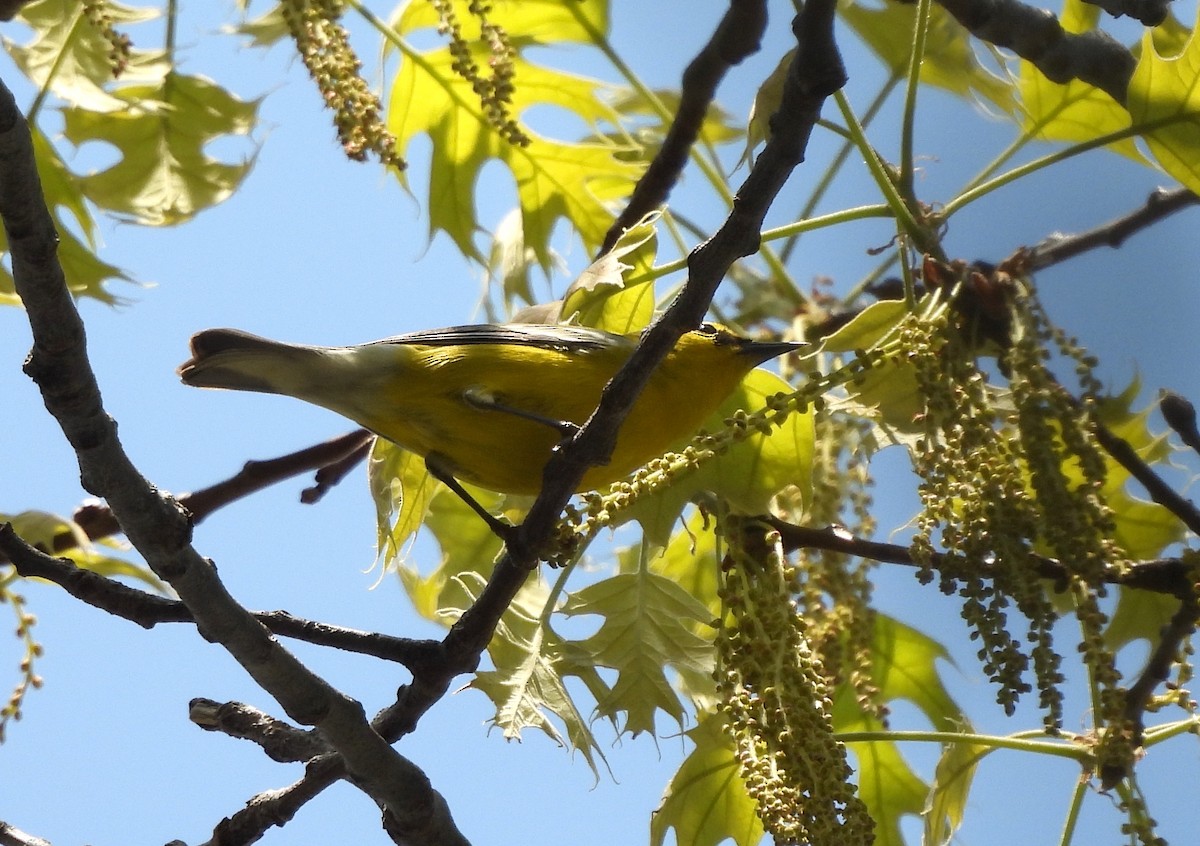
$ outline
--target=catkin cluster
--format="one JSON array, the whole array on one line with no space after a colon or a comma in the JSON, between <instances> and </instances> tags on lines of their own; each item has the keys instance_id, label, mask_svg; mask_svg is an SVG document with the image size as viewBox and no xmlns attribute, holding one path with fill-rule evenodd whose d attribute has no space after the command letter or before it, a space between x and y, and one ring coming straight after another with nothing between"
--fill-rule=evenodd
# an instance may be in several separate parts
<instances>
[{"instance_id":1,"label":"catkin cluster","mask_svg":"<svg viewBox=\"0 0 1200 846\"><path fill-rule=\"evenodd\" d=\"M0 707L0 744L4 741L6 726L9 720L20 720L22 713L22 706L27 693L42 686L42 677L35 672L34 665L36 659L42 655L42 646L34 638L33 627L36 623L36 617L27 611L23 596L12 591L8 587L0 586L0 604L7 604L11 606L17 619L16 636L24 643L24 654L20 662L20 677L13 689L7 703Z\"/></svg>"},{"instance_id":2,"label":"catkin cluster","mask_svg":"<svg viewBox=\"0 0 1200 846\"><path fill-rule=\"evenodd\" d=\"M114 79L119 78L127 67L131 57L132 43L129 37L115 29L108 0L84 0L82 5L86 21L92 26L109 45L107 56Z\"/></svg>"},{"instance_id":3,"label":"catkin cluster","mask_svg":"<svg viewBox=\"0 0 1200 846\"><path fill-rule=\"evenodd\" d=\"M478 96L484 119L500 136L515 146L527 146L532 142L511 114L511 108L514 90L515 64L516 52L506 31L488 18L491 8L489 4L473 0L468 5L468 13L477 20L480 30L479 41L487 47L490 76L484 77L474 57L471 45L464 36L452 0L431 0L440 20L439 32L449 38L449 49L453 58L452 69L462 78L471 84L472 90Z\"/></svg>"},{"instance_id":4,"label":"catkin cluster","mask_svg":"<svg viewBox=\"0 0 1200 846\"><path fill-rule=\"evenodd\" d=\"M397 152L395 139L387 129L381 116L382 108L379 99L361 76L361 63L350 44L348 34L338 21L343 11L341 0L284 0L281 9L302 61L319 88L327 105L333 112L337 134L347 156L355 161L365 161L371 151L385 164L402 170L406 165Z\"/></svg>"},{"instance_id":5,"label":"catkin cluster","mask_svg":"<svg viewBox=\"0 0 1200 846\"><path fill-rule=\"evenodd\" d=\"M847 682L854 691L860 711L885 724L888 710L873 676L874 611L871 607L873 562L830 550L806 549L799 552L795 563L800 586L798 600L808 627L808 636L831 681ZM838 525L854 536L871 537L874 533L869 458L878 448L872 426L865 420L823 410L815 415L815 450L813 466L813 488L808 502L792 502L786 495L779 500L787 521L814 526Z\"/></svg>"},{"instance_id":6,"label":"catkin cluster","mask_svg":"<svg viewBox=\"0 0 1200 846\"><path fill-rule=\"evenodd\" d=\"M756 800L760 819L777 844L811 844L815 846L860 846L874 841L873 821L849 780L852 774L844 747L834 738L830 716L831 702L824 670L807 637L807 625L793 598L799 586L794 571L781 550L778 533L754 519L728 517L721 523L729 551L724 563L721 596L727 612L717 639L720 660L716 675L717 687L747 792Z\"/></svg>"},{"instance_id":7,"label":"catkin cluster","mask_svg":"<svg viewBox=\"0 0 1200 846\"><path fill-rule=\"evenodd\" d=\"M1020 695L1032 688L1025 676L1031 665L1048 729L1057 730L1062 721L1061 660L1050 633L1057 617L1035 563L1034 551L1057 558L1067 574L1066 584L1083 635L1080 650L1100 693L1098 727L1121 721L1122 694L1112 655L1102 640L1105 617L1099 606L1106 579L1123 561L1113 542L1113 518L1104 501L1105 459L1093 436L1091 395L1100 388L1091 372L1094 362L1049 325L1027 281L1009 280L1010 338L1000 368L1008 377L1008 391L997 388L975 361L976 352L949 310L932 319L909 318L902 336L925 405L922 437L913 452L923 506L913 544L914 557L925 563L921 578L932 580L931 554L937 544L948 554L940 575L943 590L960 594L984 670L998 686L997 699L1011 714ZM1074 362L1085 399L1077 402L1053 377L1048 365L1055 352ZM1014 606L1027 621L1022 632L1008 616Z\"/></svg>"}]
</instances>

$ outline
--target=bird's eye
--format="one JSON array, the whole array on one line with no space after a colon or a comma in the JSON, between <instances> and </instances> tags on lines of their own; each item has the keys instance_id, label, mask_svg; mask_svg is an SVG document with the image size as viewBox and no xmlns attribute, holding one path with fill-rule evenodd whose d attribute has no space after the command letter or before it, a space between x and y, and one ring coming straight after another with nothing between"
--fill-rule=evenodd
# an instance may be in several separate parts
<instances>
[{"instance_id":1,"label":"bird's eye","mask_svg":"<svg viewBox=\"0 0 1200 846\"><path fill-rule=\"evenodd\" d=\"M716 336L719 332L719 328L715 325L711 323L703 323L695 330L698 334L710 336Z\"/></svg>"}]
</instances>

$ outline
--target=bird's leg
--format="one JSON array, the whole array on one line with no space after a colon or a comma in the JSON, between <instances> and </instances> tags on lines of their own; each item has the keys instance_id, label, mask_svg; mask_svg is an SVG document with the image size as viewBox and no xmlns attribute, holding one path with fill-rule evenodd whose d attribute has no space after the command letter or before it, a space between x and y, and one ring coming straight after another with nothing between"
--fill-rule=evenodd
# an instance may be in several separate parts
<instances>
[{"instance_id":1,"label":"bird's leg","mask_svg":"<svg viewBox=\"0 0 1200 846\"><path fill-rule=\"evenodd\" d=\"M556 420L531 412L503 404L487 393L477 389L469 389L463 393L464 400L469 404L479 409L502 412L552 428L562 436L564 440L574 437L580 430L580 426L570 421Z\"/></svg>"},{"instance_id":2,"label":"bird's leg","mask_svg":"<svg viewBox=\"0 0 1200 846\"><path fill-rule=\"evenodd\" d=\"M519 527L498 518L489 512L469 493L435 455L428 455L425 460L426 468L430 475L444 484L477 514L481 517L495 535L502 540L510 550L515 549L517 531Z\"/></svg>"}]
</instances>

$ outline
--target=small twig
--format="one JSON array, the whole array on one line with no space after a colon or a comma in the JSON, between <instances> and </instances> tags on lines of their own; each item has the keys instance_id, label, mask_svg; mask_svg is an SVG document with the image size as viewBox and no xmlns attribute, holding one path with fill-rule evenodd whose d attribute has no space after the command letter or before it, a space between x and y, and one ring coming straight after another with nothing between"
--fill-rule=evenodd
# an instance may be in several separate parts
<instances>
[{"instance_id":1,"label":"small twig","mask_svg":"<svg viewBox=\"0 0 1200 846\"><path fill-rule=\"evenodd\" d=\"M313 503L331 486L339 481L351 467L363 460L374 437L370 432L360 429L332 439L274 459L248 461L238 473L227 479L192 493L180 495L178 501L191 515L193 523L198 523L221 508L290 477L317 470L316 485L301 493L301 502ZM89 539L94 540L119 534L121 529L108 506L88 503L76 510L73 518ZM72 532L62 532L53 538L53 552L60 552L75 548L78 541ZM324 475L334 467L337 475ZM310 491L319 491L318 495L310 497Z\"/></svg>"},{"instance_id":2,"label":"small twig","mask_svg":"<svg viewBox=\"0 0 1200 846\"><path fill-rule=\"evenodd\" d=\"M1184 208L1200 203L1200 197L1187 188L1168 190L1160 188L1150 194L1143 206L1125 215L1087 231L1072 235L1052 235L1028 251L1027 258L1031 270L1038 270L1057 264L1089 250L1099 247L1118 248L1131 236Z\"/></svg>"},{"instance_id":3,"label":"small twig","mask_svg":"<svg viewBox=\"0 0 1200 846\"><path fill-rule=\"evenodd\" d=\"M837 527L816 528L794 525L772 516L763 516L763 520L779 532L785 550L792 551L803 548L822 549L880 562L916 567L921 565L913 559L908 546L871 541L856 537ZM1111 568L1104 579L1109 583L1174 596L1186 601L1192 599L1195 574L1193 566L1181 559L1169 558L1134 562L1121 569ZM1028 560L1039 576L1060 585L1065 585L1070 571L1056 559L1031 553ZM934 552L930 565L944 575L954 578L961 577L956 557Z\"/></svg>"},{"instance_id":4,"label":"small twig","mask_svg":"<svg viewBox=\"0 0 1200 846\"><path fill-rule=\"evenodd\" d=\"M1126 691L1125 716L1133 725L1139 742L1144 728L1144 712L1156 688L1170 677L1171 668L1179 661L1183 641L1195 632L1197 622L1200 618L1200 602L1194 596L1183 599L1179 608L1161 632L1159 640L1137 680Z\"/></svg>"},{"instance_id":5,"label":"small twig","mask_svg":"<svg viewBox=\"0 0 1200 846\"><path fill-rule=\"evenodd\" d=\"M728 70L758 50L767 20L766 3L761 0L731 0L730 7L709 40L685 70L682 79L679 107L661 147L635 187L623 211L610 228L599 251L599 255L607 254L616 244L622 233L665 202L687 162L690 150L698 137L717 87Z\"/></svg>"},{"instance_id":6,"label":"small twig","mask_svg":"<svg viewBox=\"0 0 1200 846\"><path fill-rule=\"evenodd\" d=\"M203 729L222 733L234 738L248 740L259 746L268 757L277 762L304 762L333 751L317 732L303 730L244 703L232 702L219 703L211 699L197 698L189 702L189 720Z\"/></svg>"},{"instance_id":7,"label":"small twig","mask_svg":"<svg viewBox=\"0 0 1200 846\"><path fill-rule=\"evenodd\" d=\"M1164 420L1179 436L1185 444L1200 455L1200 431L1197 426L1197 413L1194 405L1185 398L1172 392L1165 392L1160 399L1160 411Z\"/></svg>"},{"instance_id":8,"label":"small twig","mask_svg":"<svg viewBox=\"0 0 1200 846\"><path fill-rule=\"evenodd\" d=\"M1130 444L1115 434L1101 423L1096 421L1093 428L1098 443L1143 486L1153 501L1161 505L1181 520L1192 533L1200 535L1200 510L1189 500L1178 493L1147 464L1140 458Z\"/></svg>"}]
</instances>

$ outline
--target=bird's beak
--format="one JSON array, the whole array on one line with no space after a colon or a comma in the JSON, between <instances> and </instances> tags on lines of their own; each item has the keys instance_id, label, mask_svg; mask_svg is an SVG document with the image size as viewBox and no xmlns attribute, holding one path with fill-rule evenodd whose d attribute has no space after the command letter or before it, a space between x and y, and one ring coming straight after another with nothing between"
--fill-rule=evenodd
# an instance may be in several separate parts
<instances>
[{"instance_id":1,"label":"bird's beak","mask_svg":"<svg viewBox=\"0 0 1200 846\"><path fill-rule=\"evenodd\" d=\"M739 353L751 358L757 363L762 363L782 355L802 349L811 345L800 342L768 342L745 339Z\"/></svg>"}]
</instances>

